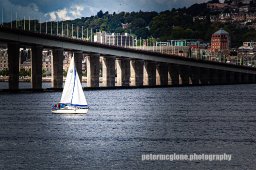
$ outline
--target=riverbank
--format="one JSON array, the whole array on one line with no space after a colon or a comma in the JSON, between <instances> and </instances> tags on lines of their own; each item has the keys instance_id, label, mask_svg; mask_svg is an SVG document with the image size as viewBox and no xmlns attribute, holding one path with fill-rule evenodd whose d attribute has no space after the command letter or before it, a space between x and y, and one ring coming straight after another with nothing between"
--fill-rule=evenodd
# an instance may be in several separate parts
<instances>
[{"instance_id":1,"label":"riverbank","mask_svg":"<svg viewBox=\"0 0 256 170\"><path fill-rule=\"evenodd\" d=\"M19 82L31 82L31 78L29 77L20 77L19 80ZM0 82L8 82L9 78L8 76L0 76ZM42 82L51 82L52 78L50 77L42 77ZM83 77L82 80L83 83L86 83L87 82L87 78L85 77ZM64 76L63 80L64 82L66 78ZM100 78L100 83L102 80L102 78Z\"/></svg>"},{"instance_id":2,"label":"riverbank","mask_svg":"<svg viewBox=\"0 0 256 170\"><path fill-rule=\"evenodd\" d=\"M99 87L83 87L84 92L85 91L102 90L113 90L130 89L138 89L155 88L160 88L177 87L185 87L183 86L173 86L170 85L166 86L130 86L124 87L124 86L106 87L101 86ZM54 92L62 92L63 90L63 88L50 88L36 89L28 88L25 88L21 89L12 90L8 89L0 89L0 94L3 93L37 93Z\"/></svg>"},{"instance_id":3,"label":"riverbank","mask_svg":"<svg viewBox=\"0 0 256 170\"><path fill-rule=\"evenodd\" d=\"M31 78L29 77L20 77L19 80L19 82L31 82ZM8 82L9 78L8 76L0 76L0 82ZM51 77L42 77L42 82L51 82Z\"/></svg>"}]
</instances>

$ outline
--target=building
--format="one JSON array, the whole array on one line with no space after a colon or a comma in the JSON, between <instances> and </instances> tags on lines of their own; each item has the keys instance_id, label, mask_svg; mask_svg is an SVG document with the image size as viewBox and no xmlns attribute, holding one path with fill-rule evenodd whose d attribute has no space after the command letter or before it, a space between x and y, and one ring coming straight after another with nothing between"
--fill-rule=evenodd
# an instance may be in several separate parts
<instances>
[{"instance_id":1,"label":"building","mask_svg":"<svg viewBox=\"0 0 256 170\"><path fill-rule=\"evenodd\" d=\"M130 46L134 46L134 37L127 33L123 34L118 34L114 37L116 37L116 44L114 45L126 47Z\"/></svg>"},{"instance_id":2,"label":"building","mask_svg":"<svg viewBox=\"0 0 256 170\"><path fill-rule=\"evenodd\" d=\"M29 59L25 61L19 64L21 65L19 67L21 71L22 69L26 71L31 71L31 59Z\"/></svg>"},{"instance_id":3,"label":"building","mask_svg":"<svg viewBox=\"0 0 256 170\"><path fill-rule=\"evenodd\" d=\"M65 51L63 55L64 55L63 66L63 70L68 71L68 69L70 64L71 58L73 54L73 53L69 51Z\"/></svg>"},{"instance_id":4,"label":"building","mask_svg":"<svg viewBox=\"0 0 256 170\"><path fill-rule=\"evenodd\" d=\"M173 46L187 46L191 48L200 48L198 47L202 44L202 40L198 39L181 39L179 40L170 40L170 45Z\"/></svg>"},{"instance_id":5,"label":"building","mask_svg":"<svg viewBox=\"0 0 256 170\"><path fill-rule=\"evenodd\" d=\"M110 34L105 32L105 31L101 32L96 32L96 34L94 36L94 42L101 43L101 44L105 44L114 45L115 43L114 36L115 38L114 34Z\"/></svg>"},{"instance_id":6,"label":"building","mask_svg":"<svg viewBox=\"0 0 256 170\"><path fill-rule=\"evenodd\" d=\"M47 76L51 75L51 63L52 51L50 50L43 50L42 55L42 68L45 72L46 77Z\"/></svg>"},{"instance_id":7,"label":"building","mask_svg":"<svg viewBox=\"0 0 256 170\"><path fill-rule=\"evenodd\" d=\"M243 46L242 46L238 48L237 57L240 65L255 66L256 66L256 42L243 42Z\"/></svg>"},{"instance_id":8,"label":"building","mask_svg":"<svg viewBox=\"0 0 256 170\"><path fill-rule=\"evenodd\" d=\"M224 3L235 5L242 5L247 4L247 5L251 3L256 3L256 1L254 0L225 0Z\"/></svg>"},{"instance_id":9,"label":"building","mask_svg":"<svg viewBox=\"0 0 256 170\"><path fill-rule=\"evenodd\" d=\"M122 25L123 30L124 29L128 29L130 24L131 23L121 23Z\"/></svg>"},{"instance_id":10,"label":"building","mask_svg":"<svg viewBox=\"0 0 256 170\"><path fill-rule=\"evenodd\" d=\"M31 58L31 54L29 49L23 48L21 48L20 51L20 64L22 64L27 61Z\"/></svg>"},{"instance_id":11,"label":"building","mask_svg":"<svg viewBox=\"0 0 256 170\"><path fill-rule=\"evenodd\" d=\"M31 61L31 56L30 56L31 54L29 49L25 48L20 48L19 63L19 69L21 70L30 71L31 69L31 63L30 65Z\"/></svg>"},{"instance_id":12,"label":"building","mask_svg":"<svg viewBox=\"0 0 256 170\"><path fill-rule=\"evenodd\" d=\"M225 31L225 30L221 28L221 29L214 33L211 38L211 45L210 49L211 53L211 58L210 60L222 62L227 62L227 57L229 56L230 48L230 38L229 33Z\"/></svg>"},{"instance_id":13,"label":"building","mask_svg":"<svg viewBox=\"0 0 256 170\"><path fill-rule=\"evenodd\" d=\"M205 16L196 16L194 17L193 18L193 22L200 21L204 21L208 18Z\"/></svg>"},{"instance_id":14,"label":"building","mask_svg":"<svg viewBox=\"0 0 256 170\"><path fill-rule=\"evenodd\" d=\"M225 31L225 30L221 28L221 29L214 33L211 38L211 51L216 52L220 52L229 51L230 44L230 40L229 33Z\"/></svg>"},{"instance_id":15,"label":"building","mask_svg":"<svg viewBox=\"0 0 256 170\"><path fill-rule=\"evenodd\" d=\"M256 48L256 42L255 42L249 41L251 42L243 42L243 46L241 47L249 47Z\"/></svg>"},{"instance_id":16,"label":"building","mask_svg":"<svg viewBox=\"0 0 256 170\"><path fill-rule=\"evenodd\" d=\"M222 10L227 7L227 4L223 3L208 3L207 6L208 9L215 10Z\"/></svg>"},{"instance_id":17,"label":"building","mask_svg":"<svg viewBox=\"0 0 256 170\"><path fill-rule=\"evenodd\" d=\"M0 71L8 69L8 60L7 49L5 48L1 48L0 51Z\"/></svg>"},{"instance_id":18,"label":"building","mask_svg":"<svg viewBox=\"0 0 256 170\"><path fill-rule=\"evenodd\" d=\"M110 33L106 33L105 31L101 32L96 32L96 34L94 36L94 42L105 44L111 45L124 46L124 47L133 46L135 45L135 40L133 36L127 33L123 34Z\"/></svg>"}]
</instances>

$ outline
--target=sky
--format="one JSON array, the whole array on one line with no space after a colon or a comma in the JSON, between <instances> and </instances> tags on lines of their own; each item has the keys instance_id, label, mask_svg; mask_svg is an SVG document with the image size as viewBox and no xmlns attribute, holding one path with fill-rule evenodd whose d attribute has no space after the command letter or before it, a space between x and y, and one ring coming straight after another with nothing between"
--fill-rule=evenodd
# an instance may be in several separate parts
<instances>
[{"instance_id":1,"label":"sky","mask_svg":"<svg viewBox=\"0 0 256 170\"><path fill-rule=\"evenodd\" d=\"M128 12L135 11L154 11L161 12L159 11L169 10L173 8L187 7L195 3L207 2L209 0L0 0L0 7L1 13L0 13L2 20L7 21L18 19L28 18L33 19L39 19L43 22L44 21L54 21L67 20L79 18L83 17L87 17L96 15L98 11L102 10L104 12L108 11L110 13L114 12L118 13L122 11Z\"/></svg>"}]
</instances>

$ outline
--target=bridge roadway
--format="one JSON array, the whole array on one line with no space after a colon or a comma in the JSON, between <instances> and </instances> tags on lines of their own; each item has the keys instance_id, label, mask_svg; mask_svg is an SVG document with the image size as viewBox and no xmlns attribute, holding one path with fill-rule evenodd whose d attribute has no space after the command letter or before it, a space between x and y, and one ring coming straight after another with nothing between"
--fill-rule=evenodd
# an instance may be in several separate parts
<instances>
[{"instance_id":1,"label":"bridge roadway","mask_svg":"<svg viewBox=\"0 0 256 170\"><path fill-rule=\"evenodd\" d=\"M102 58L103 85L107 87L118 86L132 86L181 85L199 85L222 84L231 84L252 83L256 83L256 68L236 65L211 61L201 60L145 51L90 42L82 40L50 35L0 27L0 41L7 44L8 50L9 82L9 89L18 89L19 52L21 47L32 48L32 88L37 89L42 89L42 50L46 48L53 50L52 65L52 83L53 88L61 88L63 83L63 51L73 51L80 76L82 71L82 56L87 55L87 83L89 87L99 87L99 59Z\"/></svg>"}]
</instances>

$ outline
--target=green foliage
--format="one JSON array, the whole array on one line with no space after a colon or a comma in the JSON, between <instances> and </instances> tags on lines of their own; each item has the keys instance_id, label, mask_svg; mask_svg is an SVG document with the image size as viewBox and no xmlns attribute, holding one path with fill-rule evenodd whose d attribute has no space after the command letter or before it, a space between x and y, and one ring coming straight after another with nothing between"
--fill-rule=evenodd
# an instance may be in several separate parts
<instances>
[{"instance_id":1,"label":"green foliage","mask_svg":"<svg viewBox=\"0 0 256 170\"><path fill-rule=\"evenodd\" d=\"M8 76L9 74L9 70L5 68L6 69L1 70L0 73L1 76Z\"/></svg>"},{"instance_id":2,"label":"green foliage","mask_svg":"<svg viewBox=\"0 0 256 170\"><path fill-rule=\"evenodd\" d=\"M26 70L22 68L21 70L20 68L19 75L21 77L31 76L31 69L27 70Z\"/></svg>"},{"instance_id":3,"label":"green foliage","mask_svg":"<svg viewBox=\"0 0 256 170\"><path fill-rule=\"evenodd\" d=\"M104 15L101 9L97 14L97 17L102 18Z\"/></svg>"},{"instance_id":4,"label":"green foliage","mask_svg":"<svg viewBox=\"0 0 256 170\"><path fill-rule=\"evenodd\" d=\"M46 77L51 75L51 72L44 69L42 69L42 77Z\"/></svg>"},{"instance_id":5,"label":"green foliage","mask_svg":"<svg viewBox=\"0 0 256 170\"><path fill-rule=\"evenodd\" d=\"M188 8L187 7L187 11L186 11L189 15L194 16L201 16L206 15L210 12L209 11L207 8L207 4L205 3L201 3L203 4L194 4Z\"/></svg>"},{"instance_id":6,"label":"green foliage","mask_svg":"<svg viewBox=\"0 0 256 170\"><path fill-rule=\"evenodd\" d=\"M139 37L144 38L145 38L149 37L150 33L149 35L149 30L146 28L139 28L133 33Z\"/></svg>"},{"instance_id":7,"label":"green foliage","mask_svg":"<svg viewBox=\"0 0 256 170\"><path fill-rule=\"evenodd\" d=\"M67 75L67 71L63 69L63 76L66 77Z\"/></svg>"},{"instance_id":8,"label":"green foliage","mask_svg":"<svg viewBox=\"0 0 256 170\"><path fill-rule=\"evenodd\" d=\"M64 21L63 23L64 29L64 34L66 37L67 29L67 24L68 26L69 37L71 34L71 24L74 25L73 35L77 36L77 27L78 25L79 37L81 37L81 28L83 25L84 31L83 30L84 39L87 34L87 28L89 37L91 36L91 28L93 32L100 31L123 33L127 32L133 34L139 38L145 39L153 37L159 41L166 41L172 39L186 39L190 38L197 39L201 39L209 42L212 34L222 27L223 28L230 33L232 47L237 47L241 45L243 41L256 41L256 31L246 28L238 28L236 24L210 23L210 15L215 14L207 9L207 3L202 3L200 4L195 4L187 8L175 9L164 11L159 13L155 12L123 12L110 14L107 12L99 11L96 16L87 17L83 17L79 19ZM48 22L48 33L52 32L50 27L51 25L53 34L56 34L57 30L57 22L52 23ZM38 21L31 21L31 30L35 29L39 32L39 26ZM206 19L193 22L193 17L202 15ZM46 22L41 25L41 32L46 32ZM62 30L61 26L62 22L58 22L58 33L60 34ZM129 24L128 28L124 29L123 30L122 25L127 23ZM23 28L22 21L18 24ZM26 21L26 28L28 28L28 21ZM216 2L219 0L214 0L211 2ZM33 24L37 24L35 28Z\"/></svg>"},{"instance_id":9,"label":"green foliage","mask_svg":"<svg viewBox=\"0 0 256 170\"><path fill-rule=\"evenodd\" d=\"M163 35L170 35L172 30L173 22L172 18L170 14L161 14L153 18L152 22L151 20L150 29L150 33L151 33L153 37L161 37Z\"/></svg>"}]
</instances>

